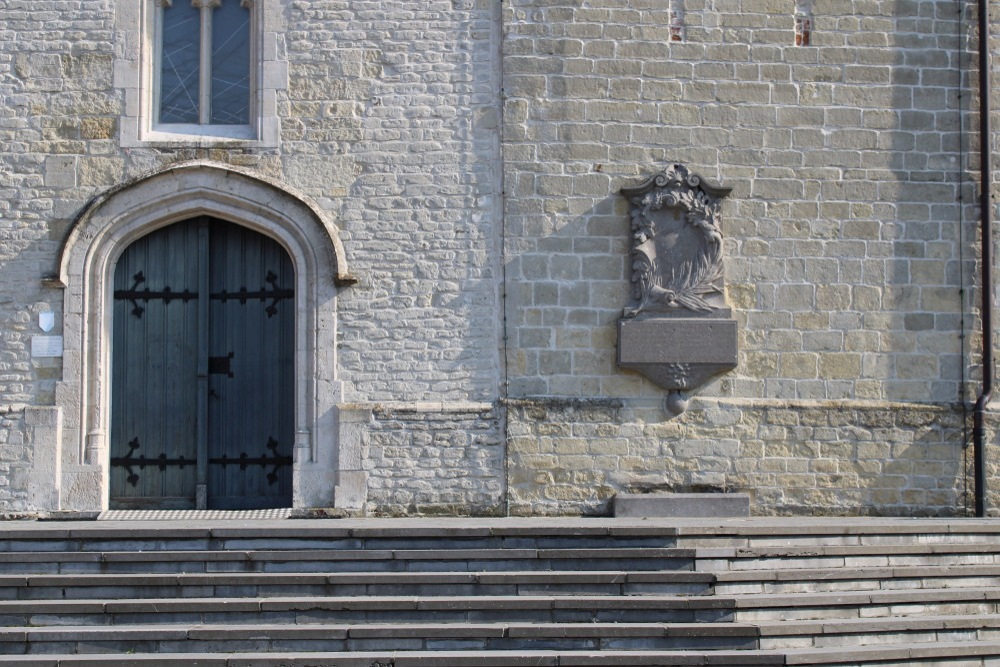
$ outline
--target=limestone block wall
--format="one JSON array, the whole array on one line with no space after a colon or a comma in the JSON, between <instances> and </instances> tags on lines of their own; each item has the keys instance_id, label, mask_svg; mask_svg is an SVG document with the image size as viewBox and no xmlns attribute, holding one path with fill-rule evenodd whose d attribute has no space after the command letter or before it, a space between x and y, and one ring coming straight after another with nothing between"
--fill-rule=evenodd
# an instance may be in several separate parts
<instances>
[{"instance_id":1,"label":"limestone block wall","mask_svg":"<svg viewBox=\"0 0 1000 667\"><path fill-rule=\"evenodd\" d=\"M342 426L337 446L351 475L321 480L364 512L601 513L614 491L649 489L755 491L755 513L959 514L967 507L967 430L961 404L974 396L976 376L976 278L974 6L942 0L814 0L808 38L795 30L795 0L308 0L260 2L267 113L278 124L275 142L122 140L124 119L134 118L143 30L139 0L0 2L0 371L0 511L47 509L61 501L34 460L36 444L80 427L79 415L34 410L54 405L62 364L29 355L39 312L53 310L60 333L63 291L44 282L68 227L88 201L127 180L192 158L237 166L294 188L335 221L356 286L342 287L333 306L338 345L321 355L338 377L322 390L342 402L343 414L316 417ZM621 189L673 162L734 188L723 204L727 298L741 331L739 367L698 391L687 414L668 419L662 389L615 366L615 325L629 293L628 218Z\"/></svg>"},{"instance_id":2,"label":"limestone block wall","mask_svg":"<svg viewBox=\"0 0 1000 667\"><path fill-rule=\"evenodd\" d=\"M121 174L121 161L112 137L119 103L111 89L113 52L112 13L109 3L84 1L4 4L0 9L0 161L0 513L34 510L40 506L33 471L37 461L25 412L28 406L53 404L56 383L62 374L60 360L31 358L31 335L42 333L38 326L38 312L61 311L61 292L41 285L72 210Z\"/></svg>"},{"instance_id":3,"label":"limestone block wall","mask_svg":"<svg viewBox=\"0 0 1000 667\"><path fill-rule=\"evenodd\" d=\"M324 362L336 366L339 384L329 390L352 404L496 400L499 374L498 312L500 191L499 132L499 5L482 0L362 0L350 3L315 0L258 3L266 115L278 119L278 140L255 143L220 139L144 141L123 130L142 97L142 47L152 0L62 0L58 2L4 3L0 7L0 269L0 412L12 414L0 447L0 465L30 455L15 439L29 437L19 416L27 406L52 405L61 370L58 363L30 358L30 336L38 333L37 312L46 308L62 314L64 292L41 282L52 270L61 238L88 201L123 182L179 162L196 159L237 166L296 189L330 215L339 228L349 267L359 284L342 289L335 304L339 347L324 351ZM428 497L402 501L420 470L401 466L373 487L372 506L438 502ZM471 452L449 466L469 465L469 478L480 478L486 460L497 478L502 467L491 452L480 460ZM12 475L0 474L0 508L38 504L14 493ZM463 502L493 507L497 480L471 489ZM413 426L416 440L428 427L418 419L394 423L399 433ZM80 442L66 443L66 460L79 462ZM79 415L64 415L71 429L78 427ZM442 504L459 502L440 488Z\"/></svg>"},{"instance_id":4,"label":"limestone block wall","mask_svg":"<svg viewBox=\"0 0 1000 667\"><path fill-rule=\"evenodd\" d=\"M342 399L375 416L342 433L341 451L360 455L352 480L342 479L338 504L353 495L353 506L368 512L396 514L419 512L454 513L494 512L499 502L503 464L496 416L451 406L475 401L494 402L497 396L499 369L499 250L501 191L499 144L499 4L491 1L368 1L337 3L315 0L285 6L286 31L281 36L289 66L287 97L280 99L282 177L334 214L351 268L360 283L340 291L337 302L337 349L328 356L342 382Z\"/></svg>"},{"instance_id":5,"label":"limestone block wall","mask_svg":"<svg viewBox=\"0 0 1000 667\"><path fill-rule=\"evenodd\" d=\"M266 23L286 73L277 104L282 127L279 147L232 146L232 141L164 141L120 149L118 127L127 89L113 78L117 52L138 49L139 36L130 3L78 1L0 7L0 26L18 37L0 40L4 77L0 90L5 103L0 149L4 191L0 286L5 354L0 404L34 403L47 386L31 369L24 338L16 333L35 316L26 311L43 297L59 298L58 290L42 291L40 278L48 273L67 225L91 197L130 178L195 157L243 166L298 189L334 215L347 249L349 266L362 282L343 294L339 304L343 345L340 361L348 395L357 400L390 400L404 389L413 399L493 395L498 361L495 321L497 285L495 241L499 183L497 17L493 3L434 0L417 5L401 1L268 3Z\"/></svg>"},{"instance_id":6,"label":"limestone block wall","mask_svg":"<svg viewBox=\"0 0 1000 667\"><path fill-rule=\"evenodd\" d=\"M511 510L512 514L606 514L615 492L749 492L753 511L760 514L945 516L967 511L972 450L962 450L966 419L956 407L882 402L812 402L701 400L699 406L678 418L663 421L659 407L639 407L625 400L543 400L515 402L510 411Z\"/></svg>"},{"instance_id":7,"label":"limestone block wall","mask_svg":"<svg viewBox=\"0 0 1000 667\"><path fill-rule=\"evenodd\" d=\"M511 506L520 512L600 511L610 494L636 486L754 491L756 513L959 513L965 511L965 432L960 402L974 396L975 361L967 344L974 325L975 167L967 132L974 128L974 8L935 0L814 2L809 45L796 38L793 0L684 0L683 31L678 31L666 4L633 0L569 1L510 0L504 11L504 116L510 390L518 408L511 411ZM739 367L697 392L688 413L672 421L662 407L663 391L638 375L615 368L615 327L629 290L627 201L617 192L674 161L734 189L723 203L727 299L739 324ZM563 409L557 399L611 398L618 408Z\"/></svg>"},{"instance_id":8,"label":"limestone block wall","mask_svg":"<svg viewBox=\"0 0 1000 667\"><path fill-rule=\"evenodd\" d=\"M6 411L0 413L0 513L9 513L31 509L28 494L28 471L31 461L31 453L26 445L24 437L23 412Z\"/></svg>"},{"instance_id":9,"label":"limestone block wall","mask_svg":"<svg viewBox=\"0 0 1000 667\"><path fill-rule=\"evenodd\" d=\"M368 474L368 503L365 510L375 513L398 515L429 514L454 515L485 515L504 514L503 491L504 445L500 421L500 411L490 404L440 404L380 405L375 408L364 441L363 466Z\"/></svg>"},{"instance_id":10,"label":"limestone block wall","mask_svg":"<svg viewBox=\"0 0 1000 667\"><path fill-rule=\"evenodd\" d=\"M289 63L288 100L281 100L283 176L334 213L348 253L349 266L361 283L343 291L338 301L339 364L347 401L489 400L496 393L498 283L497 254L499 190L498 95L499 88L497 7L491 2L380 0L340 3L315 0L286 5L284 42Z\"/></svg>"}]
</instances>

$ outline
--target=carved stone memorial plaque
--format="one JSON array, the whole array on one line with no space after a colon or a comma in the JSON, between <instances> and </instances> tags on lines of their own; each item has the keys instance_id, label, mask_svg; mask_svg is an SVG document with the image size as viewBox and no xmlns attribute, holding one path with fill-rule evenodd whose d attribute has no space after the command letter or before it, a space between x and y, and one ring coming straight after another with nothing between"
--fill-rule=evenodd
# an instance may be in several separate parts
<instances>
[{"instance_id":1,"label":"carved stone memorial plaque","mask_svg":"<svg viewBox=\"0 0 1000 667\"><path fill-rule=\"evenodd\" d=\"M618 366L638 372L668 391L667 408L675 415L687 408L686 394L712 377L735 368L737 361L737 325L724 301L721 217L721 201L732 189L708 183L682 165L674 164L637 186L621 189L630 202L632 287L630 300L618 325Z\"/></svg>"}]
</instances>

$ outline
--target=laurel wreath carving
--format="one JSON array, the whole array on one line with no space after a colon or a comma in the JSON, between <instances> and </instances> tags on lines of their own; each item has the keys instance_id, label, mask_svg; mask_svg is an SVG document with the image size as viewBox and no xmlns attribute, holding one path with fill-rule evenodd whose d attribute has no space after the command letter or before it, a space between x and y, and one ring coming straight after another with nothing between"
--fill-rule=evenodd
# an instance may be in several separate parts
<instances>
[{"instance_id":1,"label":"laurel wreath carving","mask_svg":"<svg viewBox=\"0 0 1000 667\"><path fill-rule=\"evenodd\" d=\"M701 314L715 310L705 297L721 293L723 276L722 251L722 235L719 223L720 208L718 200L701 189L699 176L689 173L682 165L674 165L656 176L654 183L656 187L650 191L632 198L631 226L633 235L632 302L625 310L624 317L633 317L645 310L658 310L687 309ZM663 208L681 208L685 214L686 223L700 232L701 251L677 266L662 267L657 260L654 242L656 231L653 213Z\"/></svg>"}]
</instances>

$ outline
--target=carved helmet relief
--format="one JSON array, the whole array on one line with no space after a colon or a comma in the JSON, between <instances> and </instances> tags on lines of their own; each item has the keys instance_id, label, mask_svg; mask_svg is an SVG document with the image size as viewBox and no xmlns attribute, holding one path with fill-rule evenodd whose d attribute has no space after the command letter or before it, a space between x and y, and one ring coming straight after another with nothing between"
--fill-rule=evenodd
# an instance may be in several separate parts
<instances>
[{"instance_id":1,"label":"carved helmet relief","mask_svg":"<svg viewBox=\"0 0 1000 667\"><path fill-rule=\"evenodd\" d=\"M720 225L720 200L732 190L709 184L682 165L671 165L639 186L621 190L630 200L632 244L632 288L631 299L624 312L624 317L633 317L643 312L667 313L686 310L695 313L708 314L725 306L723 295L722 233Z\"/></svg>"},{"instance_id":2,"label":"carved helmet relief","mask_svg":"<svg viewBox=\"0 0 1000 667\"><path fill-rule=\"evenodd\" d=\"M737 361L737 325L724 301L723 240L721 225L721 199L730 193L732 189L708 183L682 165L672 164L640 185L621 189L630 202L631 235L630 252L632 270L630 299L618 324L618 366L638 372L669 392L665 405L669 412L677 416L688 407L687 393L716 375L735 368Z\"/></svg>"}]
</instances>

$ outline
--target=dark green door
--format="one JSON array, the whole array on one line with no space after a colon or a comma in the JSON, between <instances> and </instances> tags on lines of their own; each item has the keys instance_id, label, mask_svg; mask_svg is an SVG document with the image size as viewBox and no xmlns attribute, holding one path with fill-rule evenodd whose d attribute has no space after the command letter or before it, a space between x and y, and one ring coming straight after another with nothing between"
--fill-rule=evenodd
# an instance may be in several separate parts
<instances>
[{"instance_id":1,"label":"dark green door","mask_svg":"<svg viewBox=\"0 0 1000 667\"><path fill-rule=\"evenodd\" d=\"M287 253L274 241L248 229L216 219L199 218L167 226L140 239L127 248L116 266L114 291L112 419L111 436L111 506L119 508L199 508L234 509L291 506L291 453L293 434L294 273Z\"/></svg>"}]
</instances>

